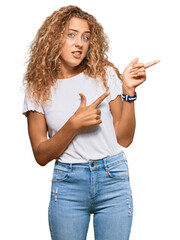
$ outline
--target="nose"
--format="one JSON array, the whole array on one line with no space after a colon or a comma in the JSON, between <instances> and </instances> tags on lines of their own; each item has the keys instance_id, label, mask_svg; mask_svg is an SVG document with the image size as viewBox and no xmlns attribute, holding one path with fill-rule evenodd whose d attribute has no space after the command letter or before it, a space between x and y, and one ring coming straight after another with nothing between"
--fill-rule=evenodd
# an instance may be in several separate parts
<instances>
[{"instance_id":1,"label":"nose","mask_svg":"<svg viewBox=\"0 0 180 240\"><path fill-rule=\"evenodd\" d=\"M77 37L75 42L75 46L78 47L82 47L82 38L81 37Z\"/></svg>"}]
</instances>

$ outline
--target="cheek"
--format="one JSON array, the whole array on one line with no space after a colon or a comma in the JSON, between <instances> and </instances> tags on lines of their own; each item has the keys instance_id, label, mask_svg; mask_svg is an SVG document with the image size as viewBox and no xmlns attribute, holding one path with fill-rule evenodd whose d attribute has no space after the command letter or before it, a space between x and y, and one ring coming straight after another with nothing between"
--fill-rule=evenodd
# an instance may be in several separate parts
<instances>
[{"instance_id":1,"label":"cheek","mask_svg":"<svg viewBox=\"0 0 180 240\"><path fill-rule=\"evenodd\" d=\"M62 48L61 56L65 58L69 56L70 53L72 48L71 48L69 44L65 43L67 44L64 44L64 46Z\"/></svg>"},{"instance_id":2,"label":"cheek","mask_svg":"<svg viewBox=\"0 0 180 240\"><path fill-rule=\"evenodd\" d=\"M68 58L68 54L67 49L63 49L61 53L61 58L65 60L66 59Z\"/></svg>"},{"instance_id":3,"label":"cheek","mask_svg":"<svg viewBox=\"0 0 180 240\"><path fill-rule=\"evenodd\" d=\"M69 47L70 47L74 44L75 40L76 39L71 38L67 38L66 42L66 46Z\"/></svg>"},{"instance_id":4,"label":"cheek","mask_svg":"<svg viewBox=\"0 0 180 240\"><path fill-rule=\"evenodd\" d=\"M65 54L67 51L71 51L73 43L72 40L66 40L66 41L63 46L62 49L62 50Z\"/></svg>"},{"instance_id":5,"label":"cheek","mask_svg":"<svg viewBox=\"0 0 180 240\"><path fill-rule=\"evenodd\" d=\"M86 56L89 48L89 45L88 43L85 47L84 45L85 54Z\"/></svg>"}]
</instances>

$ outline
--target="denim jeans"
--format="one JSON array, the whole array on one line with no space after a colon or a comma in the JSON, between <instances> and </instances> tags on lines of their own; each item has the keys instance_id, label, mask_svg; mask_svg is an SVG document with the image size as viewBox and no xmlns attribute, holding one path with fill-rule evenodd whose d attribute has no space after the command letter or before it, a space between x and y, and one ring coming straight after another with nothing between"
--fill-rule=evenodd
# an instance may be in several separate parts
<instances>
[{"instance_id":1,"label":"denim jeans","mask_svg":"<svg viewBox=\"0 0 180 240\"><path fill-rule=\"evenodd\" d=\"M117 154L97 160L91 160L86 163L78 163L72 164L66 163L62 163L56 160L53 173L50 200L48 211L49 225L52 240L86 240L90 218L90 214L93 214L93 223L95 240L128 240L130 234L133 215L133 206L132 193L130 185L128 164L124 152L121 152Z\"/></svg>"}]
</instances>

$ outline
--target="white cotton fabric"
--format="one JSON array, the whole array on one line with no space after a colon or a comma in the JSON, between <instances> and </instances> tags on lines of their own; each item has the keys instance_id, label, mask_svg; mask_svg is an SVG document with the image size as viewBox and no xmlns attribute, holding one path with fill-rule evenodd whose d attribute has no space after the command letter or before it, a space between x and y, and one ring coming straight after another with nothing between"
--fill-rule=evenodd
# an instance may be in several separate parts
<instances>
[{"instance_id":1,"label":"white cotton fabric","mask_svg":"<svg viewBox=\"0 0 180 240\"><path fill-rule=\"evenodd\" d=\"M103 100L98 106L101 111L101 117L102 123L97 125L87 127L80 129L74 138L61 156L57 160L64 163L85 163L91 160L96 160L117 154L122 151L122 148L117 141L113 124L113 118L110 110L109 103L110 101L115 99L117 96L122 94L122 83L121 81L112 67L107 67L106 71L107 73L107 82L109 87L110 95ZM26 117L27 111L33 110L41 113L45 115L48 128L48 135L50 139L66 122L76 111L80 105L81 99L79 93L83 93L86 97L86 106L93 102L106 91L101 79L94 79L86 75L83 72L68 79L58 79L56 83L56 90L51 86L51 97L52 101L48 101L48 105L46 107L38 106L28 97L27 90L25 94L22 112Z\"/></svg>"}]
</instances>

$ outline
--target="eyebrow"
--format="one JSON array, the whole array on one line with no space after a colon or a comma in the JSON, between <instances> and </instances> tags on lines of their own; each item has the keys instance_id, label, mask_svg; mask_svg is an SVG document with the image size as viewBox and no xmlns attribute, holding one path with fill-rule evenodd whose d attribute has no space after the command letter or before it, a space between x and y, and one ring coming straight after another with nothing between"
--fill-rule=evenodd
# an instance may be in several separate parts
<instances>
[{"instance_id":1,"label":"eyebrow","mask_svg":"<svg viewBox=\"0 0 180 240\"><path fill-rule=\"evenodd\" d=\"M78 32L78 30L72 29L68 29L76 32ZM90 31L86 31L83 33L92 33Z\"/></svg>"}]
</instances>

